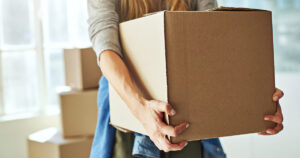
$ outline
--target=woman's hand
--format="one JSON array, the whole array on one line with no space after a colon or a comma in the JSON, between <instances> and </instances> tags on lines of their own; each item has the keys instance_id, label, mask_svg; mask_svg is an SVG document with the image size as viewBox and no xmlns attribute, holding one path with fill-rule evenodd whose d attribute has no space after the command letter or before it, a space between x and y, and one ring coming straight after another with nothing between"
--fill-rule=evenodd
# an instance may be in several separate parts
<instances>
[{"instance_id":1,"label":"woman's hand","mask_svg":"<svg viewBox=\"0 0 300 158\"><path fill-rule=\"evenodd\" d=\"M174 127L166 124L163 121L164 113L166 113L171 116L174 116L176 113L174 109L173 109L171 105L165 102L154 100L147 100L144 104L142 109L143 110L138 113L140 114L138 118L143 125L146 131L150 138L159 149L165 151L165 152L181 150L187 145L187 142L185 141L179 143L173 144L168 140L166 136L171 136L175 137L177 136L189 127L189 124L186 122L180 124Z\"/></svg>"},{"instance_id":2,"label":"woman's hand","mask_svg":"<svg viewBox=\"0 0 300 158\"><path fill-rule=\"evenodd\" d=\"M276 88L276 90L273 95L273 101L276 102L277 108L277 110L275 114L273 115L266 115L264 118L265 120L270 121L277 123L277 125L272 129L268 129L262 132L260 132L257 134L264 135L273 135L279 133L282 129L283 131L283 123L282 125L283 120L283 116L279 102L279 99L283 97L284 95L284 94L281 90Z\"/></svg>"}]
</instances>

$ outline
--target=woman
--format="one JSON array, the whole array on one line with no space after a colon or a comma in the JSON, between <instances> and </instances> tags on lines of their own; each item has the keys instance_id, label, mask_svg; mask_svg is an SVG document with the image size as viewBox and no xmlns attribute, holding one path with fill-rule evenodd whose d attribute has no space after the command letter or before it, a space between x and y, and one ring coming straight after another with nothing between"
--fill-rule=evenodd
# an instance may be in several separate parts
<instances>
[{"instance_id":1,"label":"woman","mask_svg":"<svg viewBox=\"0 0 300 158\"><path fill-rule=\"evenodd\" d=\"M140 17L145 14L161 10L204 10L213 8L218 6L216 0L88 0L89 17L89 32L93 47L97 55L97 61L104 75L101 77L98 97L98 106L99 110L97 127L90 157L92 158L127 157L131 157L128 153L132 152L135 157L143 157L141 158L155 157L225 157L220 143L218 139L190 142L188 146L186 141L175 144L171 144L166 138L166 136L177 136L189 127L189 123L185 122L174 127L165 124L162 120L163 112L173 116L177 113L170 104L155 100L148 100L142 97L134 85L128 70L122 59L123 57L121 50L118 34L118 24L123 21L129 20ZM132 135L121 133L109 124L109 110L108 87L108 80L126 103L136 118L140 121L147 132L149 137L138 134ZM277 126L273 129L269 129L258 134L265 135L271 135L277 133L283 129L282 122L283 118L278 100L283 96L283 92L276 88L273 99L277 104L277 111L275 115L269 115L265 117L265 120L276 122ZM119 147L118 151L113 149Z\"/></svg>"}]
</instances>

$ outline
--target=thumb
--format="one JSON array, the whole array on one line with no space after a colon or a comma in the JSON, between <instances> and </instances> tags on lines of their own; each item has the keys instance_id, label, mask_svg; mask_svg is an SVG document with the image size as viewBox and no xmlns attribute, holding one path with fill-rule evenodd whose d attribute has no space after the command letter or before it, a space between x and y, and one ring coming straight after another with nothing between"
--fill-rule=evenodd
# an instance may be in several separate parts
<instances>
[{"instance_id":1,"label":"thumb","mask_svg":"<svg viewBox=\"0 0 300 158\"><path fill-rule=\"evenodd\" d=\"M164 112L171 116L173 116L177 113L176 112L174 109L169 103L157 100L154 100L150 102L150 106L155 110L160 112Z\"/></svg>"}]
</instances>

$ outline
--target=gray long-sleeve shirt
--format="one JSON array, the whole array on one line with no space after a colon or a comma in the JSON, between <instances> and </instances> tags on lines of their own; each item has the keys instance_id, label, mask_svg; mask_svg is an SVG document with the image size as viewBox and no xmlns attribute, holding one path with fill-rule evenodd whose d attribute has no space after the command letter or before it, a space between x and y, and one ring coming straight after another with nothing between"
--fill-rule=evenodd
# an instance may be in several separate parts
<instances>
[{"instance_id":1,"label":"gray long-sleeve shirt","mask_svg":"<svg viewBox=\"0 0 300 158\"><path fill-rule=\"evenodd\" d=\"M97 61L99 65L99 57L101 53L105 50L112 50L122 57L123 57L120 44L119 37L118 26L120 22L120 0L88 0L88 7L89 17L88 21L89 27L89 36L92 43L93 49L95 50L97 57ZM192 8L195 10L205 10L217 7L217 0L192 0Z\"/></svg>"}]
</instances>

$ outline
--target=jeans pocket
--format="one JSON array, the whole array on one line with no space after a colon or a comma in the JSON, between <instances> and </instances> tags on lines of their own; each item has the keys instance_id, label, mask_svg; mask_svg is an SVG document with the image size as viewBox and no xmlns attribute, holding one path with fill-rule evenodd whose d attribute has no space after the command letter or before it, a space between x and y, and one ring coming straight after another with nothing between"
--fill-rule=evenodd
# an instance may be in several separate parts
<instances>
[{"instance_id":1,"label":"jeans pocket","mask_svg":"<svg viewBox=\"0 0 300 158\"><path fill-rule=\"evenodd\" d=\"M219 145L217 145L208 141L204 141L206 140L202 141L203 153L203 158L226 158L226 154L224 152L221 146Z\"/></svg>"},{"instance_id":2,"label":"jeans pocket","mask_svg":"<svg viewBox=\"0 0 300 158\"><path fill-rule=\"evenodd\" d=\"M136 133L135 134L134 144L133 146L132 155L136 158L160 158L160 151L151 140L148 136L143 135Z\"/></svg>"}]
</instances>

